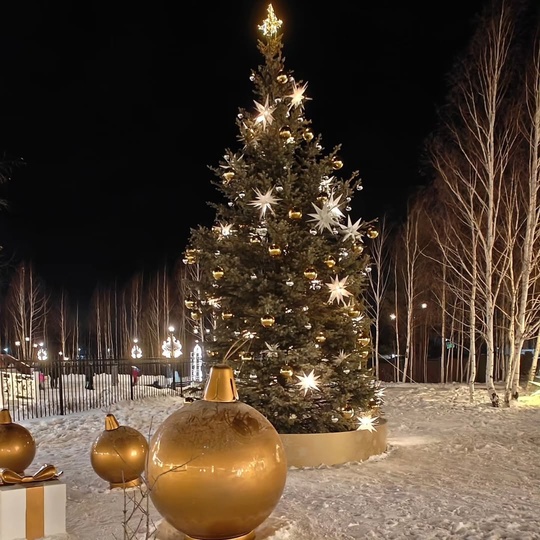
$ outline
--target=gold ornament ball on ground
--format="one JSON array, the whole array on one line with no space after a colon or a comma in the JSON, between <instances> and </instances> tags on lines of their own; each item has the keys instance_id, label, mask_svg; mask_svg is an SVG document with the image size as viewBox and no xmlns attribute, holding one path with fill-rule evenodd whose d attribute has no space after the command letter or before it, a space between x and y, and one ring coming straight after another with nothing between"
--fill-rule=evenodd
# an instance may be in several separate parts
<instances>
[{"instance_id":1,"label":"gold ornament ball on ground","mask_svg":"<svg viewBox=\"0 0 540 540\"><path fill-rule=\"evenodd\" d=\"M194 540L246 540L254 538L254 530L271 514L281 497L285 485L287 470L286 455L280 436L268 419L252 407L239 401L231 368L220 364L212 367L205 389L203 399L181 408L166 419L151 438L146 473L151 499L158 512L175 528Z\"/></svg>"},{"instance_id":2,"label":"gold ornament ball on ground","mask_svg":"<svg viewBox=\"0 0 540 540\"><path fill-rule=\"evenodd\" d=\"M36 450L36 444L30 432L24 427L18 424L12 422L11 416L7 408L0 410L0 468L4 468L9 469L19 474L24 474L25 470L32 462L35 456Z\"/></svg>"},{"instance_id":3,"label":"gold ornament ball on ground","mask_svg":"<svg viewBox=\"0 0 540 540\"><path fill-rule=\"evenodd\" d=\"M128 426L120 426L113 414L107 414L105 421L106 428L93 443L91 451L91 465L98 476L109 482L111 488L136 486L140 484L140 476L144 472L146 459L148 452L148 441L139 431Z\"/></svg>"}]
</instances>

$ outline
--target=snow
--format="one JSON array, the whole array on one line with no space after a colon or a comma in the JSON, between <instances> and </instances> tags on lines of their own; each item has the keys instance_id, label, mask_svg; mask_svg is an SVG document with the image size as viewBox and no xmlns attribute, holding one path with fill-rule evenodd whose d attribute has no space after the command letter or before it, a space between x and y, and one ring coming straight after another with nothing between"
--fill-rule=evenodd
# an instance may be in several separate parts
<instances>
[{"instance_id":1,"label":"snow","mask_svg":"<svg viewBox=\"0 0 540 540\"><path fill-rule=\"evenodd\" d=\"M540 540L540 397L523 396L512 408L491 408L486 390L478 387L471 403L467 385L410 384L386 383L385 387L383 413L388 422L388 447L386 452L363 462L313 468L289 468L284 492L272 515L256 529L256 540L443 539ZM105 428L105 415L112 412L121 425L131 426L147 436L183 403L179 397L165 396L118 403L107 409L16 422L30 429L37 446L36 456L27 474L48 462L64 472L61 477L67 488L67 533L45 537L49 540L104 540L123 538L124 489L109 489L109 484L97 476L90 463L90 447ZM150 504L152 519L159 540L179 540L185 537L166 523ZM144 531L132 538L146 538Z\"/></svg>"}]
</instances>

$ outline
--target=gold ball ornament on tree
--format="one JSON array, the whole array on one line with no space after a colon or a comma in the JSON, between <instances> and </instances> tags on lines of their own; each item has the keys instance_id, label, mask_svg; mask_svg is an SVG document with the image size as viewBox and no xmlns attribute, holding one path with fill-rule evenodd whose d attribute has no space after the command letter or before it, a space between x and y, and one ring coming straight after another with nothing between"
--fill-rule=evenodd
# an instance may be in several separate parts
<instances>
[{"instance_id":1,"label":"gold ball ornament on tree","mask_svg":"<svg viewBox=\"0 0 540 540\"><path fill-rule=\"evenodd\" d=\"M120 426L117 420L113 414L107 414L105 420L105 429L95 440L91 449L91 465L98 476L109 482L111 489L119 487L123 488L141 485L141 475L144 471L146 459L148 454L148 441L140 432L130 426Z\"/></svg>"},{"instance_id":2,"label":"gold ball ornament on tree","mask_svg":"<svg viewBox=\"0 0 540 540\"><path fill-rule=\"evenodd\" d=\"M0 468L6 468L23 476L25 470L32 462L35 456L36 450L36 446L35 441L29 430L22 426L13 422L10 413L7 409L0 410Z\"/></svg>"},{"instance_id":3,"label":"gold ball ornament on tree","mask_svg":"<svg viewBox=\"0 0 540 540\"><path fill-rule=\"evenodd\" d=\"M273 257L277 257L281 255L282 254L282 250L281 249L278 245L274 244L271 244L268 249L269 254Z\"/></svg>"},{"instance_id":4,"label":"gold ball ornament on tree","mask_svg":"<svg viewBox=\"0 0 540 540\"><path fill-rule=\"evenodd\" d=\"M212 272L213 277L217 280L221 279L224 275L224 272L222 268L218 266L219 267L214 268L214 269Z\"/></svg>"},{"instance_id":5,"label":"gold ball ornament on tree","mask_svg":"<svg viewBox=\"0 0 540 540\"><path fill-rule=\"evenodd\" d=\"M261 318L261 323L263 326L267 328L272 327L275 323L275 318L271 315L270 315L267 314L262 317Z\"/></svg>"},{"instance_id":6,"label":"gold ball ornament on tree","mask_svg":"<svg viewBox=\"0 0 540 540\"><path fill-rule=\"evenodd\" d=\"M288 213L289 218L293 220L300 220L302 217L302 212L298 208L294 207L290 209Z\"/></svg>"},{"instance_id":7,"label":"gold ball ornament on tree","mask_svg":"<svg viewBox=\"0 0 540 540\"><path fill-rule=\"evenodd\" d=\"M170 525L193 540L250 540L255 538L254 530L268 518L281 498L285 485L287 470L286 454L280 436L268 419L255 409L239 400L231 367L218 363L211 368L202 399L173 413L164 421L151 438L146 474L151 499L156 509Z\"/></svg>"}]
</instances>

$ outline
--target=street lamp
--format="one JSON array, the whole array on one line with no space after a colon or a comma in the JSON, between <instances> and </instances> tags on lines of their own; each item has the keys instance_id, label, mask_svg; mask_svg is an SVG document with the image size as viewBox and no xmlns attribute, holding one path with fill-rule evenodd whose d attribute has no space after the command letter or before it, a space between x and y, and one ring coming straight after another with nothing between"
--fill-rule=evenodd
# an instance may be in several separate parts
<instances>
[{"instance_id":1,"label":"street lamp","mask_svg":"<svg viewBox=\"0 0 540 540\"><path fill-rule=\"evenodd\" d=\"M168 330L169 334L168 338L162 343L162 353L164 357L172 359L180 357L182 353L182 346L180 342L176 338L174 335L175 328L173 326L169 326ZM180 385L180 395L183 396L183 389L181 368L179 369ZM175 373L173 368L171 388L175 390Z\"/></svg>"}]
</instances>

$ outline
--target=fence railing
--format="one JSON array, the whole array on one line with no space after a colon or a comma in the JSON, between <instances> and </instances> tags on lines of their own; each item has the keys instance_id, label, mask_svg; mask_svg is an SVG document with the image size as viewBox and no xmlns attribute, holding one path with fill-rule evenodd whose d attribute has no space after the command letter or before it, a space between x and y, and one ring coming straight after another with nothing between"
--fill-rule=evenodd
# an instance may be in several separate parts
<instances>
[{"instance_id":1,"label":"fence railing","mask_svg":"<svg viewBox=\"0 0 540 540\"><path fill-rule=\"evenodd\" d=\"M124 400L131 400L163 395L182 395L185 387L191 383L188 361L152 359L129 360L121 359L85 359L53 362L39 362L22 371L11 366L0 369L0 408L9 410L13 422L23 419L68 414L98 408L106 408L117 402Z\"/></svg>"}]
</instances>

